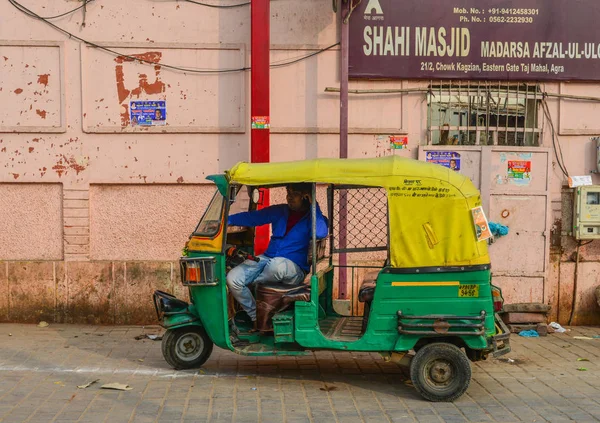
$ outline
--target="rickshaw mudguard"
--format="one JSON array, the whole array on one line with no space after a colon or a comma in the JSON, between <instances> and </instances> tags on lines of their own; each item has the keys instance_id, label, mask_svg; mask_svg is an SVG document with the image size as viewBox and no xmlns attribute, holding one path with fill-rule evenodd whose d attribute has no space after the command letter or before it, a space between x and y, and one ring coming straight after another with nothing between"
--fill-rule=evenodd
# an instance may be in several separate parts
<instances>
[{"instance_id":1,"label":"rickshaw mudguard","mask_svg":"<svg viewBox=\"0 0 600 423\"><path fill-rule=\"evenodd\" d=\"M173 329L185 326L189 326L193 325L198 326L203 326L201 320L188 309L187 311L176 314L163 316L161 326L167 329Z\"/></svg>"}]
</instances>

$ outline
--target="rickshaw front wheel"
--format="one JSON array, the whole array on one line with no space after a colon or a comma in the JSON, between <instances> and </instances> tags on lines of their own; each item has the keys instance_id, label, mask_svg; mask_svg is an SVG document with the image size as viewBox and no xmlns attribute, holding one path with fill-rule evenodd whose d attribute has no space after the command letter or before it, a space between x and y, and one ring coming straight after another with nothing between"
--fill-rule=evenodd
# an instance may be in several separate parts
<instances>
[{"instance_id":1,"label":"rickshaw front wheel","mask_svg":"<svg viewBox=\"0 0 600 423\"><path fill-rule=\"evenodd\" d=\"M213 349L213 343L206 333L205 329L199 326L186 326L167 330L162 341L162 353L167 363L177 370L195 368L199 367L207 361L211 354Z\"/></svg>"},{"instance_id":2,"label":"rickshaw front wheel","mask_svg":"<svg viewBox=\"0 0 600 423\"><path fill-rule=\"evenodd\" d=\"M432 343L424 346L417 352L411 363L410 372L412 383L422 397L430 401L439 402L444 401L449 402L458 399L468 388L471 378L471 369L469 360L463 352L453 344L445 343Z\"/></svg>"}]
</instances>

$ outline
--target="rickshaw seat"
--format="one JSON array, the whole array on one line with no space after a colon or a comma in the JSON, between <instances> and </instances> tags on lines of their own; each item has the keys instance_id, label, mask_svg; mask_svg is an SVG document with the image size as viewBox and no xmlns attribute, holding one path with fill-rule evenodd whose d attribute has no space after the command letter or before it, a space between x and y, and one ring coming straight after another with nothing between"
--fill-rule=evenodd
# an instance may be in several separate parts
<instances>
[{"instance_id":1,"label":"rickshaw seat","mask_svg":"<svg viewBox=\"0 0 600 423\"><path fill-rule=\"evenodd\" d=\"M262 331L268 331L272 329L272 319L274 315L283 311L289 308L291 304L297 301L310 301L310 286L302 284L298 285L286 285L279 283L265 283L257 285L256 290L257 318L257 328Z\"/></svg>"},{"instance_id":2,"label":"rickshaw seat","mask_svg":"<svg viewBox=\"0 0 600 423\"><path fill-rule=\"evenodd\" d=\"M361 302L365 302L369 303L373 300L375 287L376 287L376 281L379 274L379 270L374 270L376 271L371 271L366 273L363 277L363 281L359 290L358 300Z\"/></svg>"}]
</instances>

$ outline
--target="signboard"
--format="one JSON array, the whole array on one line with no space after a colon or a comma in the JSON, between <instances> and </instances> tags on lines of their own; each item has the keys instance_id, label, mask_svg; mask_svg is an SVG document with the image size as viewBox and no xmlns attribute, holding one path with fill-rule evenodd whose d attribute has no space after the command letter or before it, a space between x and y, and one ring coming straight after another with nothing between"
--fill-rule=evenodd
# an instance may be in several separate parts
<instances>
[{"instance_id":1,"label":"signboard","mask_svg":"<svg viewBox=\"0 0 600 423\"><path fill-rule=\"evenodd\" d=\"M428 151L426 154L426 161L432 163L438 164L456 171L460 171L460 154L456 152L444 151Z\"/></svg>"},{"instance_id":2,"label":"signboard","mask_svg":"<svg viewBox=\"0 0 600 423\"><path fill-rule=\"evenodd\" d=\"M139 125L140 126L150 126L165 125L166 121L166 101L130 101L130 121L133 126Z\"/></svg>"},{"instance_id":3,"label":"signboard","mask_svg":"<svg viewBox=\"0 0 600 423\"><path fill-rule=\"evenodd\" d=\"M457 0L453 2L442 0L362 0L350 17L349 76L356 78L445 79L552 80L600 80L600 31L596 30L600 14L600 1L596 0Z\"/></svg>"}]
</instances>

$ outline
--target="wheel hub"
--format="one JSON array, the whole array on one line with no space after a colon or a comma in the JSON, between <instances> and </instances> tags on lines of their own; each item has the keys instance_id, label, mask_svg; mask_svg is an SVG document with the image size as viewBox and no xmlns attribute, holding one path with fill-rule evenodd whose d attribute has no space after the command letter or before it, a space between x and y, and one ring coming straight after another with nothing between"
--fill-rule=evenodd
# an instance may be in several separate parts
<instances>
[{"instance_id":1,"label":"wheel hub","mask_svg":"<svg viewBox=\"0 0 600 423\"><path fill-rule=\"evenodd\" d=\"M452 379L452 367L447 362L441 361L435 361L431 367L429 374L431 379L436 383L442 384L446 383Z\"/></svg>"},{"instance_id":2,"label":"wheel hub","mask_svg":"<svg viewBox=\"0 0 600 423\"><path fill-rule=\"evenodd\" d=\"M197 358L201 353L203 349L203 341L201 337L197 334L193 333L189 333L181 337L178 341L176 347L176 353L178 357L184 360L193 360Z\"/></svg>"}]
</instances>

